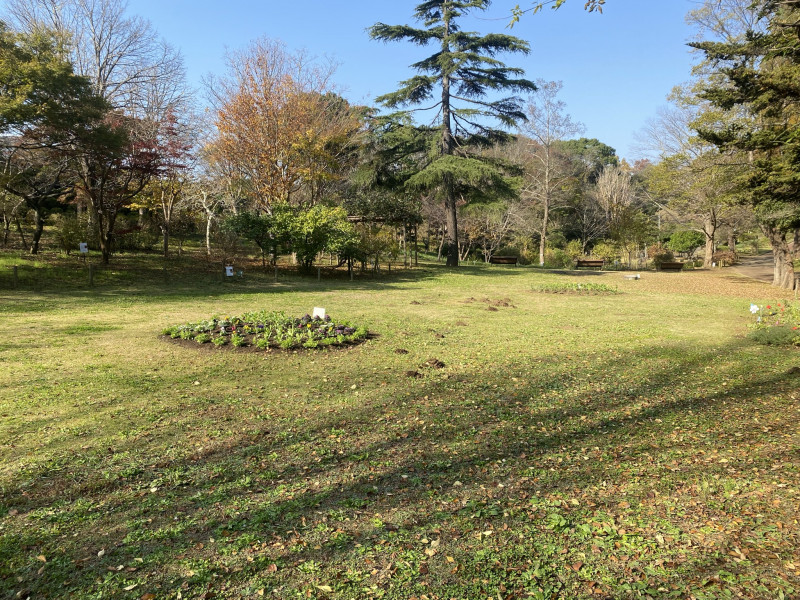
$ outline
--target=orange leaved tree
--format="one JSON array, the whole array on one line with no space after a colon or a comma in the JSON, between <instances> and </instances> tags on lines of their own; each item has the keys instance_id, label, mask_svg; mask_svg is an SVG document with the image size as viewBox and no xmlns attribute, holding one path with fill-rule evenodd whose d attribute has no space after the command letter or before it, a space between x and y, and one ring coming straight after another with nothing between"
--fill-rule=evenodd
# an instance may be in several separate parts
<instances>
[{"instance_id":1,"label":"orange leaved tree","mask_svg":"<svg viewBox=\"0 0 800 600\"><path fill-rule=\"evenodd\" d=\"M318 201L323 182L340 177L345 160L353 155L352 144L356 134L362 129L359 112L331 90L334 65L309 59L304 53L289 53L281 42L261 38L243 51L229 55L227 77L211 83L210 89L215 102L217 135L209 150L218 160L234 168L237 176L247 180L257 208L267 211L276 203L314 204Z\"/></svg>"}]
</instances>

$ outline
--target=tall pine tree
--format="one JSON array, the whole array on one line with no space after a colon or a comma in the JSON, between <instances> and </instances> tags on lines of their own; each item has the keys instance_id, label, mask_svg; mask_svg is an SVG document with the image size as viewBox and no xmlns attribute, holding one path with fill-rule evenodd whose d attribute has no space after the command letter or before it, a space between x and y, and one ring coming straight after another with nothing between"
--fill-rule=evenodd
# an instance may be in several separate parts
<instances>
[{"instance_id":1,"label":"tall pine tree","mask_svg":"<svg viewBox=\"0 0 800 600\"><path fill-rule=\"evenodd\" d=\"M446 265L456 267L459 261L457 206L460 201L483 196L504 196L514 192L503 164L480 153L481 148L510 139L509 134L488 124L497 121L507 128L525 119L520 98L513 96L492 100L489 95L506 92L531 92L536 89L533 83L523 78L521 69L508 67L495 56L506 52L528 54L528 43L513 36L462 31L458 25L460 19L473 10L486 11L490 4L489 0L429 0L416 6L415 19L423 24L423 28L379 23L370 28L371 38L383 41L408 41L421 46L436 45L436 52L411 66L418 74L400 84L400 89L377 99L387 108L402 108L434 101L433 105L399 112L395 115L401 120L416 111L435 111L435 116L427 128L433 134L429 150L416 173L406 181L406 186L437 194L444 202L447 218L448 252Z\"/></svg>"},{"instance_id":2,"label":"tall pine tree","mask_svg":"<svg viewBox=\"0 0 800 600\"><path fill-rule=\"evenodd\" d=\"M791 246L793 240L796 252L800 243L800 0L765 0L760 17L767 22L766 32L749 32L742 42L706 42L693 45L702 50L724 77L720 84L706 90L702 96L717 106L727 110L738 108L750 117L720 129L699 129L700 136L724 150L734 149L746 152L750 159L741 178L741 191L748 204L753 207L762 229L771 242L775 264L773 284L790 289L796 285Z\"/></svg>"}]
</instances>

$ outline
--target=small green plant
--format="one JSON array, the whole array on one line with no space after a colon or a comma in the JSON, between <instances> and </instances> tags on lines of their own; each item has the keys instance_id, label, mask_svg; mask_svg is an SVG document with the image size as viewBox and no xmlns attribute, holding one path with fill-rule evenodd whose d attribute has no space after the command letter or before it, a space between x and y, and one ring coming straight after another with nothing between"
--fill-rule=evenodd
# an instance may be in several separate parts
<instances>
[{"instance_id":1,"label":"small green plant","mask_svg":"<svg viewBox=\"0 0 800 600\"><path fill-rule=\"evenodd\" d=\"M196 342L200 344L204 344L210 342L212 339L211 335L207 333L201 333L194 338Z\"/></svg>"},{"instance_id":2,"label":"small green plant","mask_svg":"<svg viewBox=\"0 0 800 600\"><path fill-rule=\"evenodd\" d=\"M246 345L246 341L244 337L237 333L233 333L230 337L230 341L233 346L238 347L242 347Z\"/></svg>"},{"instance_id":3,"label":"small green plant","mask_svg":"<svg viewBox=\"0 0 800 600\"><path fill-rule=\"evenodd\" d=\"M219 335L215 337L213 337L212 341L215 346L220 347L226 344L228 340L227 339L224 335Z\"/></svg>"}]
</instances>

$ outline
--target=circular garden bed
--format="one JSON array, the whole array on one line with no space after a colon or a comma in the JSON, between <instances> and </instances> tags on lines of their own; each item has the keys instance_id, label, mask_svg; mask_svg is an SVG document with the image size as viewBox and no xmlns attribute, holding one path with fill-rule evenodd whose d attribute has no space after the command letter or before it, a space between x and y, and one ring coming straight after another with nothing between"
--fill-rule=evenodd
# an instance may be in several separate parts
<instances>
[{"instance_id":1,"label":"circular garden bed","mask_svg":"<svg viewBox=\"0 0 800 600\"><path fill-rule=\"evenodd\" d=\"M307 315L297 318L290 317L281 312L258 311L244 314L240 316L213 317L207 320L168 327L162 331L162 336L172 340L190 342L203 346L208 345L220 348L227 346L246 349L265 350L276 348L289 350L296 349L309 349L353 345L367 339L368 333L366 327L353 325L347 322L334 322L329 315L324 318Z\"/></svg>"}]
</instances>

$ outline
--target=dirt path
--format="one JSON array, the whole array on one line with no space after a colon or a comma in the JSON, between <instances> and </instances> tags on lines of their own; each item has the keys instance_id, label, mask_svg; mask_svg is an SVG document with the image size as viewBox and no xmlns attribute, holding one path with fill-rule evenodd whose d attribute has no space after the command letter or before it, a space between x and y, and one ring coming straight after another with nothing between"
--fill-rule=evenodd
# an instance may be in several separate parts
<instances>
[{"instance_id":1,"label":"dirt path","mask_svg":"<svg viewBox=\"0 0 800 600\"><path fill-rule=\"evenodd\" d=\"M741 257L739 263L732 268L741 275L769 283L773 282L774 267L772 253L755 256L751 256Z\"/></svg>"}]
</instances>

